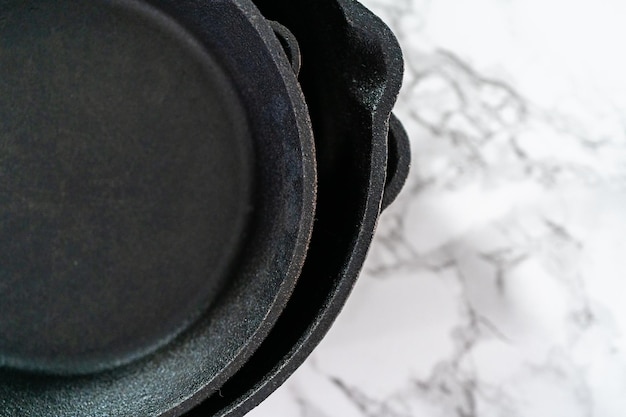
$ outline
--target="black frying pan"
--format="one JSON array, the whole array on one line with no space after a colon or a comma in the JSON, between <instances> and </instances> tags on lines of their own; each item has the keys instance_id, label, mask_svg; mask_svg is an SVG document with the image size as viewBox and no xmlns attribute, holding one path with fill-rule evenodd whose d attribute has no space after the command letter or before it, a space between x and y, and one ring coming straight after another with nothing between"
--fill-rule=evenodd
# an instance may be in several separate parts
<instances>
[{"instance_id":1,"label":"black frying pan","mask_svg":"<svg viewBox=\"0 0 626 417\"><path fill-rule=\"evenodd\" d=\"M241 415L264 398L297 367L327 330L344 301L361 266L381 207L390 203L401 188L408 168L408 147L401 125L394 120L387 147L388 118L401 80L401 54L387 28L356 2L331 0L308 1L190 0L90 0L5 1L0 7L0 367L0 416L120 416Z\"/></svg>"}]
</instances>

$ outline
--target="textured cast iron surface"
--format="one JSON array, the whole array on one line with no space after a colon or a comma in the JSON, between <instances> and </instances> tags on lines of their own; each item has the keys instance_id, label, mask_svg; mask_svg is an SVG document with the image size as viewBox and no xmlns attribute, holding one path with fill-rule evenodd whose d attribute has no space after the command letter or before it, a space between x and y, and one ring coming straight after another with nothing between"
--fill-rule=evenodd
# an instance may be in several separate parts
<instances>
[{"instance_id":1,"label":"textured cast iron surface","mask_svg":"<svg viewBox=\"0 0 626 417\"><path fill-rule=\"evenodd\" d=\"M184 332L166 346L127 365L104 372L84 375L48 376L42 374L5 369L0 370L0 416L46 416L65 417L88 416L178 416L215 391L246 361L268 332L288 298L301 269L312 225L315 196L315 166L312 140L306 107L293 71L269 25L249 1L161 0L152 2L95 0L82 3L87 10L100 7L132 7L163 37L171 30L183 50L178 52L187 63L194 55L185 55L185 46L196 42L227 73L246 113L254 161L251 165L253 179L250 204L246 208L250 213L240 250L231 264L237 267L226 277L216 277L216 283L226 278L227 282L207 312ZM158 57L154 50L165 46L159 37L146 36L144 28L136 28L138 37L129 34L124 50L152 51L152 58ZM177 155L184 156L194 179L211 167L193 168L195 158L212 157L205 152L171 149ZM204 79L198 75L184 82L201 83L204 92L218 72L209 71ZM8 7L18 7L24 2L2 2L0 27L7 25ZM45 0L27 0L29 10L37 11L48 4L63 5ZM58 33L58 28L41 25L41 36L54 38ZM113 121L106 131L117 132L125 122L105 117L105 121ZM123 103L142 117L152 117L140 104L133 106ZM127 74L121 70L108 75L120 86ZM181 101L192 100L195 93L188 88L179 91ZM87 24L86 14L66 24L79 25ZM186 137L176 137L176 141L193 145L198 143ZM34 112L30 117L45 120L51 115ZM173 109L172 120L154 123L175 123L178 109ZM240 220L238 204L230 214ZM67 43L67 56L73 56L70 46L79 40ZM128 184L143 185L141 180L132 178ZM158 163L161 159L155 157L145 163ZM220 237L206 236L211 241L219 241ZM163 19L178 23L162 25ZM150 95L151 91L147 87L140 92ZM124 227L123 223L115 223L117 230ZM166 141L160 140L160 146L170 146ZM235 135L230 144L237 148ZM213 111L228 111L228 106ZM111 197L105 207L116 201ZM4 274L0 279L5 283L8 278ZM109 58L104 50L102 60ZM188 218L195 222L194 212ZM227 116L220 123L229 123ZM100 169L107 164L95 164ZM69 150L62 155L72 156ZM85 141L93 144L93 137Z\"/></svg>"},{"instance_id":2,"label":"textured cast iron surface","mask_svg":"<svg viewBox=\"0 0 626 417\"><path fill-rule=\"evenodd\" d=\"M300 80L311 114L315 136L319 178L315 226L305 265L295 290L287 306L271 333L248 363L214 395L187 416L192 417L216 416L241 416L263 400L291 375L323 337L338 314L350 292L363 263L380 213L387 170L387 139L390 114L401 84L403 67L401 51L394 36L381 21L357 2L349 0L255 0L266 17L284 24L296 37L302 51L302 67ZM407 154L391 172L398 177L388 196L389 203L395 197L393 189L401 187L408 169L408 148L399 142ZM403 140L402 131L397 129L399 140Z\"/></svg>"},{"instance_id":3,"label":"textured cast iron surface","mask_svg":"<svg viewBox=\"0 0 626 417\"><path fill-rule=\"evenodd\" d=\"M302 362L325 334L344 303L360 270L382 208L393 202L408 173L408 142L401 125L395 118L389 121L402 76L402 60L398 43L384 24L354 0L254 0L266 17L279 23L269 23L249 0L95 0L70 11L70 0L6 1L0 6L0 29L11 30L25 42L35 33L50 42L33 57L45 57L39 79L34 74L26 84L44 86L36 90L41 106L28 107L28 87L15 105L0 93L0 112L24 114L35 126L16 122L27 137L40 126L74 126L78 139L66 134L70 145L85 143L84 149L70 146L46 159L38 146L28 153L22 143L3 154L26 165L12 163L20 181L32 181L23 173L30 167L36 170L49 161L58 161L50 171L53 175L42 175L72 200L89 203L76 213L94 216L111 209L114 199L96 199L99 207L79 193L83 187L54 182L58 170L79 186L93 171L105 177L108 161L73 172L72 155L111 159L116 173L137 169L141 176L129 177L110 190L117 195L128 189L146 191L135 194L128 191L128 201L153 208L153 215L190 219L189 236L202 232L194 228L218 224L215 218L198 216L177 209L175 198L165 206L152 205L155 201L147 190L158 189L155 195L172 195L181 181L178 167L189 173L191 206L214 203L202 191L222 199L227 188L241 197L227 214L234 222L219 222L219 231L201 243L223 252L224 265L206 264L212 273L194 295L203 300L189 306L174 306L177 326L159 323L151 340L134 334L106 359L66 354L74 363L63 361L63 355L25 357L32 367L67 373L64 377L0 367L0 416L241 416L273 392ZM81 106L66 93L60 99L52 93L80 88L79 100L93 95L90 89L105 91L131 85L117 99L125 99L120 107L94 116L103 123L74 123L94 106ZM160 187L151 169L170 159L158 153L145 155L146 148L133 148L122 137L149 137L188 163L197 159L207 159L208 166L181 163L159 175L172 179L171 187ZM148 100L157 89L144 76L165 69L165 79L186 86L172 93L173 109L154 113L141 100ZM204 130L201 123L233 124L231 143L237 145L226 158L215 163L229 129L218 129L217 143L203 143L192 126ZM237 170L232 164L250 158L249 171L237 171L241 179L230 178L219 184L202 184L199 178L218 165ZM107 60L111 48L121 57L94 69L96 74L116 80L100 86L76 81L90 72L77 71L95 59ZM215 297L209 309L169 344L126 365L95 374L80 374L90 369L104 368L148 352L178 333ZM19 196L20 212L40 220L40 214L30 211L29 199L41 202L37 187L7 189ZM26 21L51 8L54 23L42 21L37 30L17 19L7 19L11 7L28 14ZM128 24L125 32L112 30L119 21L105 18L116 13L112 9L135 10L133 17L146 23L140 27ZM195 247L190 251L164 251L164 258L144 268L164 269L159 262L196 260ZM67 297L65 281L51 280L59 297L35 308L54 310ZM315 198L316 173L309 112L295 75L301 67L300 77L316 136L319 195ZM60 206L54 219L66 219L60 213L67 208L63 193L43 194L47 206ZM94 152L106 146L126 148L125 157L145 161L137 166L111 157L111 152ZM40 128L43 148L55 148L60 137L56 130ZM145 237L154 231L150 223L135 238L163 249L169 238L153 241ZM98 27L97 16L114 25L99 24L103 34L117 41L100 47L106 41L87 36ZM50 118L52 107L76 108L77 118ZM130 288L137 284L108 276L129 297L141 297ZM51 230L64 233L66 225L93 223L78 219L51 225ZM125 113L142 129L121 130L129 126L113 115ZM189 99L215 84L218 94L195 101ZM64 251L61 264L68 271L73 265L74 251ZM157 61L139 71L135 53ZM124 229L128 225L113 214L112 231ZM161 275L166 284L176 285L176 273ZM103 144L98 139L100 132L118 132ZM231 227L246 227L236 238L225 232ZM0 298L11 274L0 275ZM0 140L14 145L13 134L1 132ZM181 79L181 73L197 66L203 69ZM119 71L116 62L127 62L131 72ZM90 343L69 337L69 347ZM91 311L77 318L86 322L94 318ZM156 302L181 295L158 294ZM44 82L46 77L59 74L59 82ZM185 146L180 148L167 141L169 135ZM4 70L8 75L19 79L16 68ZM67 274L70 285L81 273ZM9 364L9 348L0 353ZM148 94L148 99L139 97L131 89ZM0 88L20 88L20 81ZM161 65L158 59L181 59ZM101 342L95 329L91 342ZM98 196L102 188L86 188ZM0 65L7 45L0 47ZM0 202L0 214L10 206ZM132 248L142 255L149 248ZM174 126L171 134L160 126ZM21 260L7 260L25 268ZM196 115L211 114L210 121ZM182 122L188 117L200 124ZM141 150L133 155L126 147ZM10 211L9 224L17 216ZM48 246L58 247L51 237Z\"/></svg>"},{"instance_id":4,"label":"textured cast iron surface","mask_svg":"<svg viewBox=\"0 0 626 417\"><path fill-rule=\"evenodd\" d=\"M0 117L0 280L0 363L16 368L64 373L87 372L113 367L155 349L200 315L216 295L227 274L225 268L235 254L249 210L252 173L251 145L245 113L221 68L171 20L121 3L116 7L100 2L83 3L66 0L39 2L3 2L0 29Z\"/></svg>"}]
</instances>

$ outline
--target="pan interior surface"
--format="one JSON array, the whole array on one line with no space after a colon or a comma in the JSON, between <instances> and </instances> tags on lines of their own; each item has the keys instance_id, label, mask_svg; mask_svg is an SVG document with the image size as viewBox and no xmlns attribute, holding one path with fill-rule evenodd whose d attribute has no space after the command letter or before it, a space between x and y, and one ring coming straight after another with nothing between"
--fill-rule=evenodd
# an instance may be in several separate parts
<instances>
[{"instance_id":1,"label":"pan interior surface","mask_svg":"<svg viewBox=\"0 0 626 417\"><path fill-rule=\"evenodd\" d=\"M214 393L250 358L269 332L285 306L301 272L313 227L317 178L313 137L308 111L299 83L269 23L250 0L5 0L0 7L0 340L0 417L128 417L179 417ZM22 319L24 328L12 324Z\"/></svg>"},{"instance_id":2,"label":"pan interior surface","mask_svg":"<svg viewBox=\"0 0 626 417\"><path fill-rule=\"evenodd\" d=\"M142 4L126 1L18 0L1 2L0 10L0 368L48 374L76 375L111 369L141 357L166 344L206 312L228 279L249 219L252 189L252 146L245 111L229 78L208 51L171 18Z\"/></svg>"}]
</instances>

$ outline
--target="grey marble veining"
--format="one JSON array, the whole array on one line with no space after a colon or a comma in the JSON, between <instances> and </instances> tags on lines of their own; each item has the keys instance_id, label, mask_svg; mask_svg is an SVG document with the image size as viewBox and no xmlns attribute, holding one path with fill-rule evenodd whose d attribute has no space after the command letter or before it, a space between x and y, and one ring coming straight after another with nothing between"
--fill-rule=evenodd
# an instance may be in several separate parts
<instances>
[{"instance_id":1,"label":"grey marble veining","mask_svg":"<svg viewBox=\"0 0 626 417\"><path fill-rule=\"evenodd\" d=\"M365 0L393 29L404 48L407 72L397 111L412 139L413 166L406 190L382 218L368 262L349 302L331 332L301 369L266 402L249 414L253 417L620 417L626 414L626 304L624 300L626 261L626 61L621 55L626 4L619 0L541 0Z\"/></svg>"}]
</instances>

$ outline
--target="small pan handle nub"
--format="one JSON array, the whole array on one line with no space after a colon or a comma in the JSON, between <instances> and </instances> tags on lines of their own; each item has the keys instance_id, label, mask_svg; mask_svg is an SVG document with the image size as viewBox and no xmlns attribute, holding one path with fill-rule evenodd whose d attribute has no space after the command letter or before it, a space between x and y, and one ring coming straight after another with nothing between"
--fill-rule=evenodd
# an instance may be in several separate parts
<instances>
[{"instance_id":1,"label":"small pan handle nub","mask_svg":"<svg viewBox=\"0 0 626 417\"><path fill-rule=\"evenodd\" d=\"M399 119L392 113L389 120L388 148L387 176L382 204L382 210L385 210L396 198L402 189L408 176L411 158L410 151L410 143L407 133Z\"/></svg>"},{"instance_id":2,"label":"small pan handle nub","mask_svg":"<svg viewBox=\"0 0 626 417\"><path fill-rule=\"evenodd\" d=\"M294 73L298 76L301 68L301 51L297 40L290 30L278 22L270 20L269 22L285 53L293 69Z\"/></svg>"}]
</instances>

